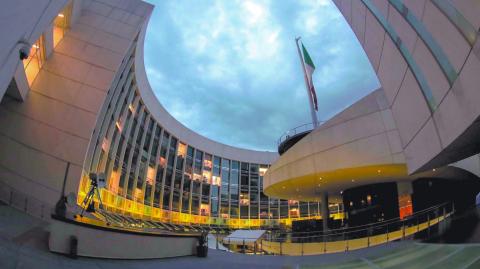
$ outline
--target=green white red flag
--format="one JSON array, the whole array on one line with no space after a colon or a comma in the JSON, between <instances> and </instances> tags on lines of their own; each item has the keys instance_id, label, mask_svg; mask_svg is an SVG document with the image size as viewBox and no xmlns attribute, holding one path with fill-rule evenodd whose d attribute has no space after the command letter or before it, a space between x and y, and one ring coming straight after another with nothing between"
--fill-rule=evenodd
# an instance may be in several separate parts
<instances>
[{"instance_id":1,"label":"green white red flag","mask_svg":"<svg viewBox=\"0 0 480 269\"><path fill-rule=\"evenodd\" d=\"M313 83L312 75L315 70L315 66L311 58L302 42L302 48L303 58L305 65L306 73L308 82L308 86L310 93L311 94L314 107L315 110L318 111L318 105L316 93Z\"/></svg>"}]
</instances>

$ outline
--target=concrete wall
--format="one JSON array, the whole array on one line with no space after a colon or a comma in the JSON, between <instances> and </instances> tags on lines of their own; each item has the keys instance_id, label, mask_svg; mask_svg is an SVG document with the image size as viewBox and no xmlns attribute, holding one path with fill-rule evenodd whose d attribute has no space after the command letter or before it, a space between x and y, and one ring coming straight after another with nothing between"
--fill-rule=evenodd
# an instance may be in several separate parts
<instances>
[{"instance_id":1,"label":"concrete wall","mask_svg":"<svg viewBox=\"0 0 480 269\"><path fill-rule=\"evenodd\" d=\"M376 165L387 165L404 164L405 160L402 150L400 136L393 119L392 112L389 108L387 99L382 89L378 89L334 117L302 139L279 158L270 168L264 178L264 189L290 179L343 169ZM323 180L322 186L326 186ZM312 187L316 187L315 183Z\"/></svg>"},{"instance_id":2,"label":"concrete wall","mask_svg":"<svg viewBox=\"0 0 480 269\"><path fill-rule=\"evenodd\" d=\"M432 1L403 0L406 7L401 14L392 4L395 1L365 1L372 3L398 35L398 40L393 40L382 25L363 1L347 0L334 0L335 3L351 27L362 45L376 72L387 97L389 106L399 133L409 172L411 173L445 165L479 152L478 139L478 124L480 93L479 89L480 81L480 55L479 51L480 43L478 37L480 6L477 0L443 2L446 4L453 3L451 7L458 12L456 18L464 17L472 32L470 42L454 22ZM419 81L399 49L399 42L403 45L418 66L432 95L437 107L431 110L425 100ZM415 17L434 42L429 44L405 18L405 14ZM443 65L447 64L453 69L450 79L440 65L439 58Z\"/></svg>"},{"instance_id":3,"label":"concrete wall","mask_svg":"<svg viewBox=\"0 0 480 269\"><path fill-rule=\"evenodd\" d=\"M71 28L53 51L33 83L26 99L22 103L4 95L0 109L0 180L15 188L26 192L38 199L53 204L59 197L65 175L67 176L67 192L77 192L85 156L98 114L114 76L117 71L124 56L152 9L151 5L136 0L120 1L81 1L75 0L73 14L79 18L74 20ZM9 1L13 4L5 9L3 2L0 18L9 18L13 21L12 25L21 25L33 41L44 31L51 31L51 22L68 1L33 1L22 1L20 6L17 1ZM19 37L11 37L12 31L2 26L0 47L11 47ZM2 68L9 68L9 62L2 62ZM25 8L27 19L20 15ZM71 163L67 175L66 164ZM18 50L12 52L18 56Z\"/></svg>"}]
</instances>

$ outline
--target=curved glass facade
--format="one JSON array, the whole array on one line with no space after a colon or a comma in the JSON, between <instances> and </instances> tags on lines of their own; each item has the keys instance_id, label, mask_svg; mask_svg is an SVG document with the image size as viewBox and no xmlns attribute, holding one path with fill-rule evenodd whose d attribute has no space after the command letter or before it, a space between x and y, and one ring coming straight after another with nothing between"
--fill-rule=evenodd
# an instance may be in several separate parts
<instances>
[{"instance_id":1,"label":"curved glass facade","mask_svg":"<svg viewBox=\"0 0 480 269\"><path fill-rule=\"evenodd\" d=\"M252 227L290 225L293 219L320 218L319 203L291 201L269 198L262 192L264 175L270 164L252 163L229 159L202 151L180 140L155 120L142 100L135 79L135 67L134 63L135 47L132 47L124 60L110 89L98 120L84 167L84 175L81 181L78 200L82 201L89 187L88 172L106 173L107 187L101 191L103 203L108 210L138 218L144 218L179 223L193 223L223 225L234 227ZM341 214L334 214L338 219Z\"/></svg>"}]
</instances>

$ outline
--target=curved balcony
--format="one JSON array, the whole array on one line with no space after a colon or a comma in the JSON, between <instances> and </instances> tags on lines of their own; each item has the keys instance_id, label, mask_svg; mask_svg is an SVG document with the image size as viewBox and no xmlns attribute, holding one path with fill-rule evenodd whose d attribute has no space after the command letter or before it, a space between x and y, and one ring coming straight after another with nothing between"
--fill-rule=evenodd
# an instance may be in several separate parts
<instances>
[{"instance_id":1,"label":"curved balcony","mask_svg":"<svg viewBox=\"0 0 480 269\"><path fill-rule=\"evenodd\" d=\"M313 123L314 122L310 123L309 123L301 125L289 130L282 134L280 138L277 140L277 144L278 152L281 156L284 153L304 137L310 133L311 131L315 129ZM321 125L321 124L325 122L323 121L317 123L317 127Z\"/></svg>"}]
</instances>

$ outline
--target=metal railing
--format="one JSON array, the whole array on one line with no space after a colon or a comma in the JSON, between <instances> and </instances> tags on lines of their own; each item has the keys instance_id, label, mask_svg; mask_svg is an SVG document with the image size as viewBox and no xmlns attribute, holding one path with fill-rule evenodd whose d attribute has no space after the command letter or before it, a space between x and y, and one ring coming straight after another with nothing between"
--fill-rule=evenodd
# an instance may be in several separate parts
<instances>
[{"instance_id":1,"label":"metal railing","mask_svg":"<svg viewBox=\"0 0 480 269\"><path fill-rule=\"evenodd\" d=\"M308 123L298 126L287 131L283 133L277 141L277 146L278 146L285 141L291 137L308 131L312 131L314 128L313 121L312 123ZM326 121L320 121L318 122L317 123L317 127L324 123Z\"/></svg>"},{"instance_id":2,"label":"metal railing","mask_svg":"<svg viewBox=\"0 0 480 269\"><path fill-rule=\"evenodd\" d=\"M32 216L37 217L41 219L48 219L54 207L54 206L46 203L38 199L24 193L12 187L5 183L0 181L0 201L1 201L10 206L26 213Z\"/></svg>"},{"instance_id":3,"label":"metal railing","mask_svg":"<svg viewBox=\"0 0 480 269\"><path fill-rule=\"evenodd\" d=\"M344 252L346 251L365 248L398 240L403 240L419 234L421 231L423 236L430 237L432 227L438 225L442 225L444 221L454 213L454 206L451 202L438 205L415 213L402 219L398 218L380 222L355 227L330 230L325 232L321 231L315 232L277 232L273 231L269 232L261 239L257 240L258 248L255 245L255 253L259 249L265 253L277 255L316 255L326 253ZM242 238L235 238L237 242ZM243 248L249 244L243 244Z\"/></svg>"}]
</instances>

